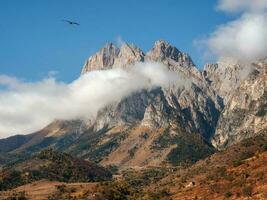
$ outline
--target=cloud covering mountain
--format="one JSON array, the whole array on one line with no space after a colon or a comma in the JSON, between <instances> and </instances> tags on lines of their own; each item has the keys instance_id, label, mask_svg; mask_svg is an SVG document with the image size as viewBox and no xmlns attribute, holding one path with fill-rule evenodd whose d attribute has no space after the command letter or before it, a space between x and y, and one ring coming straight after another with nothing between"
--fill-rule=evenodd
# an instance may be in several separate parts
<instances>
[{"instance_id":1,"label":"cloud covering mountain","mask_svg":"<svg viewBox=\"0 0 267 200\"><path fill-rule=\"evenodd\" d=\"M26 134L40 129L56 119L65 120L91 118L96 116L98 110L111 103L119 101L132 93L145 89L152 89L158 86L168 86L170 83L179 86L191 83L178 76L179 74L168 71L167 67L162 64L150 62L136 64L127 70L119 68L101 71L94 71L84 74L69 84L57 81L54 77L49 77L37 82L26 82L13 77L2 75L0 77L0 85L2 88L0 91L0 136L1 138L16 134Z\"/></svg>"}]
</instances>

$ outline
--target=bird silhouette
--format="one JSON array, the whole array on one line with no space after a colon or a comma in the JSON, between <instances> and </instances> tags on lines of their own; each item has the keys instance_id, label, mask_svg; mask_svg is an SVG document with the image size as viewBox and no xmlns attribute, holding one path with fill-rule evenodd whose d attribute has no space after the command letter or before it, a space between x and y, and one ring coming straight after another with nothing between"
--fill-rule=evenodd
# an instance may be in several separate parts
<instances>
[{"instance_id":1,"label":"bird silhouette","mask_svg":"<svg viewBox=\"0 0 267 200\"><path fill-rule=\"evenodd\" d=\"M67 20L61 20L64 21L70 24L71 25L81 25L78 23L73 21Z\"/></svg>"}]
</instances>

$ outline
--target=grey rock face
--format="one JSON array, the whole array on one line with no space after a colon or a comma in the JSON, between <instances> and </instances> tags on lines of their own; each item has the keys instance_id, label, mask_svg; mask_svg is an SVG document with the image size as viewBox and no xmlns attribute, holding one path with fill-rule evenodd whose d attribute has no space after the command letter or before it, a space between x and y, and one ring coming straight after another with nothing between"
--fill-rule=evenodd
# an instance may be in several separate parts
<instances>
[{"instance_id":1,"label":"grey rock face","mask_svg":"<svg viewBox=\"0 0 267 200\"><path fill-rule=\"evenodd\" d=\"M180 51L175 47L171 45L165 41L161 40L157 41L156 41L152 49L146 54L145 59L147 61L153 61L160 62L164 64L168 67L169 70L183 74L184 76L193 80L194 81L200 80L201 78L201 74L194 64L190 56L186 53Z\"/></svg>"},{"instance_id":2,"label":"grey rock face","mask_svg":"<svg viewBox=\"0 0 267 200\"><path fill-rule=\"evenodd\" d=\"M120 67L124 68L130 66L130 65L135 63L136 62L142 62L144 61L144 57L145 55L142 51L142 50L137 47L133 45L125 44L123 44L120 49L120 51L117 58L116 58L113 66L116 67Z\"/></svg>"},{"instance_id":3,"label":"grey rock face","mask_svg":"<svg viewBox=\"0 0 267 200\"><path fill-rule=\"evenodd\" d=\"M152 61L160 62L164 64L174 73L179 73L183 78L191 80L187 87L179 88L170 87L168 88L161 88L151 91L143 91L132 95L118 102L108 106L99 111L99 113L95 120L89 124L97 131L104 127L112 127L120 124L131 124L139 122L143 125L153 129L158 128L176 121L182 121L187 130L192 132L199 133L208 139L214 133L215 127L221 107L218 99L212 89L207 89L206 84L202 77L201 73L195 66L189 55L178 50L177 48L162 40L156 41L153 48L145 55L139 48L132 45L125 44L119 49L115 51L116 47L112 46L111 53L107 54L109 57L103 55L107 50L102 49L94 56L90 57L83 69L81 73L89 72L95 69L104 69L103 65L104 61L99 62L96 58L104 58L108 61L105 69L120 67L124 68L135 62Z\"/></svg>"},{"instance_id":4,"label":"grey rock face","mask_svg":"<svg viewBox=\"0 0 267 200\"><path fill-rule=\"evenodd\" d=\"M147 53L146 58L147 59L149 60L162 62L168 59L177 62L183 66L186 67L191 67L195 66L189 55L185 53L180 51L175 47L163 40L158 40L160 41L156 41L153 48Z\"/></svg>"},{"instance_id":5,"label":"grey rock face","mask_svg":"<svg viewBox=\"0 0 267 200\"><path fill-rule=\"evenodd\" d=\"M267 128L267 64L266 60L253 65L256 69L251 73L247 79L240 83L240 86L235 90L231 92L229 100L221 114L218 123L215 134L212 140L212 144L218 149L222 149L233 144L238 142L242 140L256 135Z\"/></svg>"},{"instance_id":6,"label":"grey rock face","mask_svg":"<svg viewBox=\"0 0 267 200\"><path fill-rule=\"evenodd\" d=\"M115 60L119 53L119 49L114 45L111 43L109 43L96 54L90 57L86 62L82 70L82 73L87 73L85 72L96 70L109 69L114 64Z\"/></svg>"},{"instance_id":7,"label":"grey rock face","mask_svg":"<svg viewBox=\"0 0 267 200\"><path fill-rule=\"evenodd\" d=\"M224 99L224 104L227 104L233 90L235 90L243 80L247 78L247 77L250 72L250 67L245 66L241 64L233 64L226 61L221 61L215 64L209 64L205 65L202 75L207 82L209 86L213 88L217 93L218 95Z\"/></svg>"},{"instance_id":8,"label":"grey rock face","mask_svg":"<svg viewBox=\"0 0 267 200\"><path fill-rule=\"evenodd\" d=\"M89 58L86 62L82 70L82 74L92 71L97 70L109 69L119 67L123 68L127 67L136 62L140 62L144 61L144 53L138 48L133 45L125 44L123 44L121 48L116 47L114 44L110 43L111 44L108 44L97 53Z\"/></svg>"},{"instance_id":9,"label":"grey rock face","mask_svg":"<svg viewBox=\"0 0 267 200\"><path fill-rule=\"evenodd\" d=\"M130 96L115 105L111 105L101 110L95 122L94 127L100 129L107 125L111 126L115 126L119 124L130 124L138 122L153 129L169 124L177 120L182 122L188 131L202 134L208 140L212 137L212 144L218 148L222 148L237 142L252 135L261 130L259 126L265 128L266 119L255 115L265 105L266 97L265 89L266 83L264 78L266 71L266 60L257 63L257 71L248 76L251 72L250 68L241 64L233 64L227 61L221 61L215 64L207 64L202 72L197 69L194 64L189 55L178 50L177 48L162 40L158 40L148 53L144 54L139 48L126 44L120 48L114 58L112 52L107 60L115 60L109 63L109 68L118 67L125 67L135 62L152 61L160 62L166 65L168 69L183 76L186 79L190 79L191 82L187 88L160 88L156 91L144 91ZM94 66L98 66L98 63L89 59L89 63ZM92 68L84 67L83 72L92 70ZM102 54L102 50L95 55ZM152 98L153 95L158 98ZM253 93L254 97L250 97Z\"/></svg>"}]
</instances>

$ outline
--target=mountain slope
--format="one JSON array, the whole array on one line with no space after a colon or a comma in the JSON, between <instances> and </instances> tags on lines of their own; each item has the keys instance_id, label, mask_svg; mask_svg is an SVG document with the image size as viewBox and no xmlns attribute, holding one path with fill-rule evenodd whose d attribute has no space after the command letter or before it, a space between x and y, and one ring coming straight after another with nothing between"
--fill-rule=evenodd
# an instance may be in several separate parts
<instances>
[{"instance_id":1,"label":"mountain slope","mask_svg":"<svg viewBox=\"0 0 267 200\"><path fill-rule=\"evenodd\" d=\"M0 190L6 190L38 180L45 179L56 181L67 182L83 182L98 181L109 180L112 176L110 172L104 168L97 165L88 161L85 161L81 159L75 158L66 154L57 152L50 149L47 149L29 158L4 167L0 172Z\"/></svg>"},{"instance_id":2,"label":"mountain slope","mask_svg":"<svg viewBox=\"0 0 267 200\"><path fill-rule=\"evenodd\" d=\"M266 131L260 133L258 136L247 139L245 139L241 142L228 148L224 152L217 153L187 169L185 173L177 180L176 185L180 185L178 190L174 187L172 187L171 192L173 189L173 199L201 198L214 199L243 199L247 198L256 199L266 199L266 184L267 178L266 173L267 143ZM194 181L194 185L190 184Z\"/></svg>"},{"instance_id":3,"label":"mountain slope","mask_svg":"<svg viewBox=\"0 0 267 200\"><path fill-rule=\"evenodd\" d=\"M47 181L39 181L14 189L15 193L11 191L0 192L0 199L5 199L10 196L19 196L25 190L25 196L30 199L47 199L49 195L51 199L119 199L177 199L181 200L194 199L266 199L266 182L267 178L266 174L267 139L265 130L255 137L247 139L224 150L206 158L189 167L155 167L136 169L127 169L121 172L121 174L108 182L98 184L96 183L77 183L73 184Z\"/></svg>"},{"instance_id":4,"label":"mountain slope","mask_svg":"<svg viewBox=\"0 0 267 200\"><path fill-rule=\"evenodd\" d=\"M122 178L113 183L113 187L121 187L129 191L128 199L175 199L179 200L198 199L260 199L266 199L267 195L266 192L267 170L266 165L267 151L267 130L252 138L246 139L239 143L235 144L220 152L217 152L210 156L188 167L176 167L169 168L165 167L159 168L150 168L135 170L126 170L122 172ZM108 192L112 184L105 188Z\"/></svg>"}]
</instances>

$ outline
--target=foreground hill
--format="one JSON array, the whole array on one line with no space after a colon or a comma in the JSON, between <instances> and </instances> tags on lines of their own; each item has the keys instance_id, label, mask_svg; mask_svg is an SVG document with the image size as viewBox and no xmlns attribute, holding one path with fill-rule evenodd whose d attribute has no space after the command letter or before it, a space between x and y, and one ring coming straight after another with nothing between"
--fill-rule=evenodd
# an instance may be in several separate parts
<instances>
[{"instance_id":1,"label":"foreground hill","mask_svg":"<svg viewBox=\"0 0 267 200\"><path fill-rule=\"evenodd\" d=\"M215 154L197 163L193 166L181 173L180 176L175 184L179 189L171 187L170 191L172 191L174 199L188 199L192 198L205 199L244 199L248 198L255 199L266 199L267 197L267 153L267 131L260 132L259 136L244 140L236 145L230 147L224 151Z\"/></svg>"},{"instance_id":2,"label":"foreground hill","mask_svg":"<svg viewBox=\"0 0 267 200\"><path fill-rule=\"evenodd\" d=\"M73 199L82 200L127 199L134 200L161 199L165 200L170 199L180 200L203 199L221 200L226 199L252 199L261 200L267 198L267 166L267 132L265 131L255 137L247 139L207 158L199 161L195 164L189 167L152 167L141 169L128 169L118 173L113 180L99 183L68 183L45 181L39 181L19 187L12 191L0 192L0 199L4 199L14 196L23 196L31 200L36 199L44 200L47 199L64 199L68 200Z\"/></svg>"},{"instance_id":3,"label":"foreground hill","mask_svg":"<svg viewBox=\"0 0 267 200\"><path fill-rule=\"evenodd\" d=\"M247 139L230 147L223 151L214 154L205 159L199 161L195 164L189 167L181 168L151 168L135 171L128 170L123 172L121 177L117 183L120 187L126 185L131 195L127 199L174 199L180 200L203 199L216 199L220 200L227 199L257 199L262 200L267 198L267 142L267 131L265 130L255 137Z\"/></svg>"},{"instance_id":4,"label":"foreground hill","mask_svg":"<svg viewBox=\"0 0 267 200\"><path fill-rule=\"evenodd\" d=\"M87 182L109 180L112 176L110 172L106 169L95 164L91 162L76 158L73 157L64 153L60 153L49 149L48 150L44 150L37 154L27 159L14 163L3 168L0 172L0 190L4 190L11 189L15 187L43 179L55 181L68 182Z\"/></svg>"}]
</instances>

